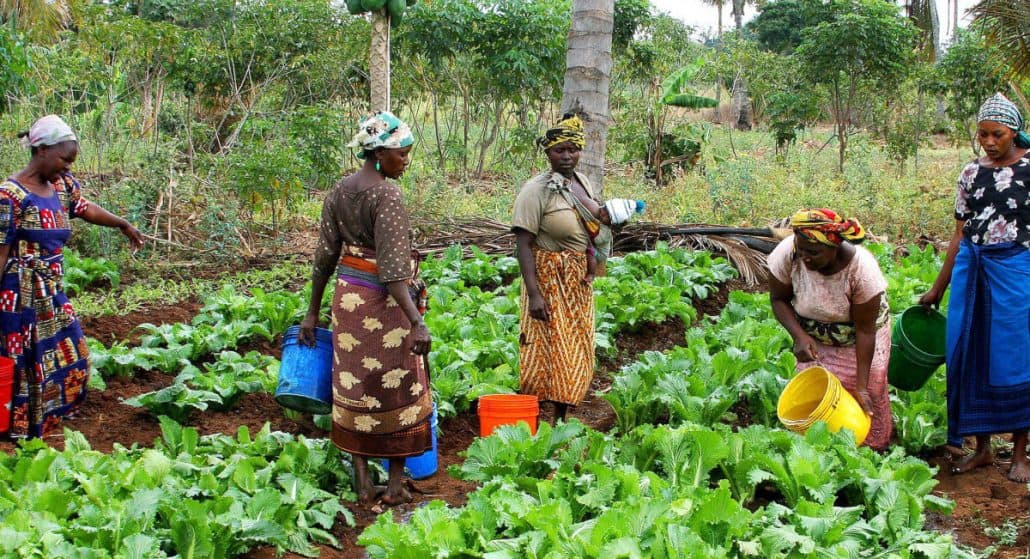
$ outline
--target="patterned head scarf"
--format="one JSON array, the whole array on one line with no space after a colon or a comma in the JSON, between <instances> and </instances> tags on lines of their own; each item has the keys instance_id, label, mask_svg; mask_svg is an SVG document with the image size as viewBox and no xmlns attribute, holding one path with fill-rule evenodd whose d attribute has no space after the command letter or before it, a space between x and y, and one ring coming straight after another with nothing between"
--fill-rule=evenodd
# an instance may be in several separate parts
<instances>
[{"instance_id":1,"label":"patterned head scarf","mask_svg":"<svg viewBox=\"0 0 1030 559\"><path fill-rule=\"evenodd\" d=\"M572 114L565 114L554 127L546 131L544 135L537 139L537 144L546 150L558 144L566 142L570 142L581 150L585 147L585 135L582 121L579 116Z\"/></svg>"},{"instance_id":2,"label":"patterned head scarf","mask_svg":"<svg viewBox=\"0 0 1030 559\"><path fill-rule=\"evenodd\" d=\"M38 119L31 127L28 133L21 137L20 140L23 146L28 149L40 146L52 146L67 141L77 141L77 137L72 130L59 116L51 114Z\"/></svg>"},{"instance_id":3,"label":"patterned head scarf","mask_svg":"<svg viewBox=\"0 0 1030 559\"><path fill-rule=\"evenodd\" d=\"M1018 107L1001 93L997 93L984 102L978 113L977 122L990 121L1005 125L1017 132L1016 145L1022 148L1030 147L1030 136L1023 129L1024 122Z\"/></svg>"},{"instance_id":4,"label":"patterned head scarf","mask_svg":"<svg viewBox=\"0 0 1030 559\"><path fill-rule=\"evenodd\" d=\"M612 224L615 225L621 224L629 220L634 213L643 213L646 204L642 201L629 199L612 199L603 204L607 211Z\"/></svg>"},{"instance_id":5,"label":"patterned head scarf","mask_svg":"<svg viewBox=\"0 0 1030 559\"><path fill-rule=\"evenodd\" d=\"M364 158L364 151L372 151L378 148L391 149L397 149L411 146L414 142L414 137L409 126L389 111L378 111L359 123L359 129L347 146L351 148L362 148L357 157Z\"/></svg>"},{"instance_id":6,"label":"patterned head scarf","mask_svg":"<svg viewBox=\"0 0 1030 559\"><path fill-rule=\"evenodd\" d=\"M866 234L864 229L856 219L845 219L836 213L828 209L807 209L799 211L792 216L790 224L795 233L809 240L832 246L839 246L845 241L860 242L865 238Z\"/></svg>"}]
</instances>

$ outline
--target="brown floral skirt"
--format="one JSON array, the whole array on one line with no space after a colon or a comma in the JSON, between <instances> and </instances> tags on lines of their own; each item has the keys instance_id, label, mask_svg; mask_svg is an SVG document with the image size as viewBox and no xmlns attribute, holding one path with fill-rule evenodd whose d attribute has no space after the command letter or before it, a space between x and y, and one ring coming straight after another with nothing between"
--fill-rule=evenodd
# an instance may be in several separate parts
<instances>
[{"instance_id":1,"label":"brown floral skirt","mask_svg":"<svg viewBox=\"0 0 1030 559\"><path fill-rule=\"evenodd\" d=\"M336 447L353 454L378 457L403 457L421 454L431 448L430 418L432 409L432 398L428 376L421 357L412 353L411 324L394 299L382 287L365 278L340 275L337 281L332 309L334 350L333 369L333 421L331 437Z\"/></svg>"}]
</instances>

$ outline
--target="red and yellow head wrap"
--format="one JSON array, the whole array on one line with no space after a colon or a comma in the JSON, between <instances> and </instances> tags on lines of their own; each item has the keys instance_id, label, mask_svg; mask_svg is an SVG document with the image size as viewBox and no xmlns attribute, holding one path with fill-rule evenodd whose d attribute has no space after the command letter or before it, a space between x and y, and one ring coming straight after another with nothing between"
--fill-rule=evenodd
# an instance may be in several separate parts
<instances>
[{"instance_id":1,"label":"red and yellow head wrap","mask_svg":"<svg viewBox=\"0 0 1030 559\"><path fill-rule=\"evenodd\" d=\"M845 241L859 242L865 238L866 234L864 229L856 219L846 219L829 209L807 209L799 211L792 216L790 224L795 233L809 240L832 246L839 246Z\"/></svg>"}]
</instances>

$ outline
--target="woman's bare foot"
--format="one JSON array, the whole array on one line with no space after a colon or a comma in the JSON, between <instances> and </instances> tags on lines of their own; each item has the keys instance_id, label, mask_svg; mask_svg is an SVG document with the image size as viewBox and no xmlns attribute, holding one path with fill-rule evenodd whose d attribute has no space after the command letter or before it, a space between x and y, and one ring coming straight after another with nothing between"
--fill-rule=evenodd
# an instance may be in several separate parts
<instances>
[{"instance_id":1,"label":"woman's bare foot","mask_svg":"<svg viewBox=\"0 0 1030 559\"><path fill-rule=\"evenodd\" d=\"M1015 482L1024 483L1030 482L1030 464L1025 458L1021 460L1014 459L1008 475L1008 479Z\"/></svg>"},{"instance_id":2,"label":"woman's bare foot","mask_svg":"<svg viewBox=\"0 0 1030 559\"><path fill-rule=\"evenodd\" d=\"M951 445L946 445L945 450L952 456L956 458L963 458L967 456L968 452L963 447Z\"/></svg>"},{"instance_id":3,"label":"woman's bare foot","mask_svg":"<svg viewBox=\"0 0 1030 559\"><path fill-rule=\"evenodd\" d=\"M993 464L994 458L992 454L988 451L978 451L975 453L959 460L951 469L951 474L961 474L969 472L977 468Z\"/></svg>"},{"instance_id":4,"label":"woman's bare foot","mask_svg":"<svg viewBox=\"0 0 1030 559\"><path fill-rule=\"evenodd\" d=\"M357 492L358 502L363 505L371 504L378 498L386 492L386 487L381 485L374 485L369 484L367 487L359 488Z\"/></svg>"},{"instance_id":5,"label":"woman's bare foot","mask_svg":"<svg viewBox=\"0 0 1030 559\"><path fill-rule=\"evenodd\" d=\"M407 489L402 487L396 492L390 492L388 491L380 497L380 501L387 506L394 506L409 503L412 501L412 495Z\"/></svg>"}]
</instances>

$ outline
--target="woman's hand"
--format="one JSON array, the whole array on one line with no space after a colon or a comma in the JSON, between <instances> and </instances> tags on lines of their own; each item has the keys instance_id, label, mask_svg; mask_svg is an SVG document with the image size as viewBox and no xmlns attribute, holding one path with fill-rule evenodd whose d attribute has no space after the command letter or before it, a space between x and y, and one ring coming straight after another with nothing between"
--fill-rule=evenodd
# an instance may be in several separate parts
<instances>
[{"instance_id":1,"label":"woman's hand","mask_svg":"<svg viewBox=\"0 0 1030 559\"><path fill-rule=\"evenodd\" d=\"M550 314L548 305L545 299L541 295L537 294L529 296L529 313L532 318L546 322L550 321Z\"/></svg>"},{"instance_id":2,"label":"woman's hand","mask_svg":"<svg viewBox=\"0 0 1030 559\"><path fill-rule=\"evenodd\" d=\"M139 230L127 221L118 227L122 234L126 236L129 241L131 250L134 252L142 248L144 244L144 239Z\"/></svg>"},{"instance_id":3,"label":"woman's hand","mask_svg":"<svg viewBox=\"0 0 1030 559\"><path fill-rule=\"evenodd\" d=\"M818 360L819 356L816 347L817 343L807 334L795 340L793 352L799 362L809 362Z\"/></svg>"},{"instance_id":4,"label":"woman's hand","mask_svg":"<svg viewBox=\"0 0 1030 559\"><path fill-rule=\"evenodd\" d=\"M428 328L425 323L420 321L413 325L412 332L412 352L417 355L423 355L428 354L431 349L431 335Z\"/></svg>"},{"instance_id":5,"label":"woman's hand","mask_svg":"<svg viewBox=\"0 0 1030 559\"><path fill-rule=\"evenodd\" d=\"M307 313L300 324L300 330L298 336L298 343L310 347L314 347L316 344L315 332L314 331L318 321L318 314Z\"/></svg>"},{"instance_id":6,"label":"woman's hand","mask_svg":"<svg viewBox=\"0 0 1030 559\"><path fill-rule=\"evenodd\" d=\"M865 413L872 418L873 414L873 404L867 388L859 388L854 393L855 398Z\"/></svg>"},{"instance_id":7,"label":"woman's hand","mask_svg":"<svg viewBox=\"0 0 1030 559\"><path fill-rule=\"evenodd\" d=\"M935 286L920 297L918 303L923 306L928 308L933 307L938 307L943 297L944 289L939 289Z\"/></svg>"}]
</instances>

